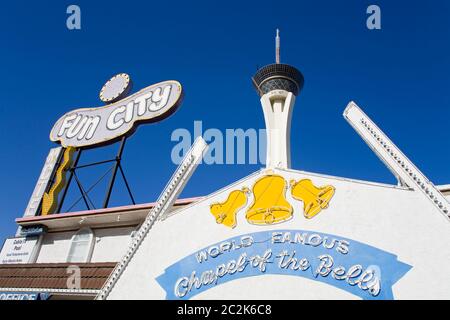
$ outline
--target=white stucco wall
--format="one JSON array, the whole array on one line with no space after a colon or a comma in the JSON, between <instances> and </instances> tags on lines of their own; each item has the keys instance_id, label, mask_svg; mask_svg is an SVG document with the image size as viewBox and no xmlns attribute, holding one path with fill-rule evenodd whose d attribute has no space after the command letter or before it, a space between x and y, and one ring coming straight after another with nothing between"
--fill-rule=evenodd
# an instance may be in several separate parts
<instances>
[{"instance_id":1,"label":"white stucco wall","mask_svg":"<svg viewBox=\"0 0 450 320\"><path fill-rule=\"evenodd\" d=\"M413 267L393 287L394 299L450 299L450 273L442 271L450 260L450 224L434 206L418 192L397 187L292 171L278 171L286 180L310 178L316 186L331 185L335 187L336 191L328 209L324 210L312 219L304 219L302 202L292 200L288 192L286 197L294 207L294 217L289 221L276 225L256 226L246 222L244 209L239 213L237 227L232 229L216 223L209 209L211 203L224 201L231 190L239 189L244 186L251 187L258 176L251 176L246 180L222 190L193 205L182 209L165 220L157 222L147 235L133 258L111 291L108 299L164 299L167 295L155 279L164 273L167 267L200 249L233 237L260 231L272 231L286 229L299 229L326 233L358 241L396 255L400 261ZM195 299L345 299L359 297L327 284L300 277L272 275L262 275L230 281L198 294Z\"/></svg>"},{"instance_id":2,"label":"white stucco wall","mask_svg":"<svg viewBox=\"0 0 450 320\"><path fill-rule=\"evenodd\" d=\"M122 227L119 228L93 229L94 235L94 245L91 260L90 262L117 262L121 257L125 251L131 239L130 235L137 227ZM77 232L73 231L68 232L57 232L45 234L37 259L36 263L57 263L66 262L67 257L71 242L72 236Z\"/></svg>"},{"instance_id":3,"label":"white stucco wall","mask_svg":"<svg viewBox=\"0 0 450 320\"><path fill-rule=\"evenodd\" d=\"M131 240L131 233L137 228L133 227L129 227L125 228L119 228L99 229L95 230L96 242L93 251L91 262L116 262L120 260L129 244Z\"/></svg>"},{"instance_id":4,"label":"white stucco wall","mask_svg":"<svg viewBox=\"0 0 450 320\"><path fill-rule=\"evenodd\" d=\"M36 263L49 263L66 262L67 257L71 239L74 232L59 232L55 233L49 233L45 234L41 244L40 250L37 259Z\"/></svg>"}]
</instances>

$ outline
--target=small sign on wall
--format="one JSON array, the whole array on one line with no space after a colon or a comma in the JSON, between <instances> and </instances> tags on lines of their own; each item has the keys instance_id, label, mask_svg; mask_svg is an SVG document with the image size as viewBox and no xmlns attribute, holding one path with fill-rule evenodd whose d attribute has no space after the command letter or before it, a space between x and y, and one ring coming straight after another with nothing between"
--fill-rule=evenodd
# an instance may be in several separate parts
<instances>
[{"instance_id":1,"label":"small sign on wall","mask_svg":"<svg viewBox=\"0 0 450 320\"><path fill-rule=\"evenodd\" d=\"M46 300L49 298L49 294L45 293L31 292L0 292L0 300Z\"/></svg>"},{"instance_id":2,"label":"small sign on wall","mask_svg":"<svg viewBox=\"0 0 450 320\"><path fill-rule=\"evenodd\" d=\"M35 249L38 241L39 237L19 237L15 238L10 238L5 240L3 247L0 253L0 264L13 264L30 263L34 256Z\"/></svg>"}]
</instances>

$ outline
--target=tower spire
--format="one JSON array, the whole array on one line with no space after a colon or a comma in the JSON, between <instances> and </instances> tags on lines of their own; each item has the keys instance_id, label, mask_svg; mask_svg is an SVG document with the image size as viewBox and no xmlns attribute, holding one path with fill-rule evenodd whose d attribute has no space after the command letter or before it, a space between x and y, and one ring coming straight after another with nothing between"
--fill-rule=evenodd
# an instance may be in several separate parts
<instances>
[{"instance_id":1,"label":"tower spire","mask_svg":"<svg viewBox=\"0 0 450 320\"><path fill-rule=\"evenodd\" d=\"M294 107L296 97L300 92L303 86L304 80L303 76L299 70L290 65L280 63L280 42L279 29L276 29L275 46L275 63L267 65L259 69L252 78L253 83L260 97L260 101L262 105L266 126L267 143L266 164L267 168L290 168L290 130L292 111Z\"/></svg>"},{"instance_id":2,"label":"tower spire","mask_svg":"<svg viewBox=\"0 0 450 320\"><path fill-rule=\"evenodd\" d=\"M277 27L276 32L275 44L276 54L276 64L279 64L280 62L280 43L279 30Z\"/></svg>"}]
</instances>

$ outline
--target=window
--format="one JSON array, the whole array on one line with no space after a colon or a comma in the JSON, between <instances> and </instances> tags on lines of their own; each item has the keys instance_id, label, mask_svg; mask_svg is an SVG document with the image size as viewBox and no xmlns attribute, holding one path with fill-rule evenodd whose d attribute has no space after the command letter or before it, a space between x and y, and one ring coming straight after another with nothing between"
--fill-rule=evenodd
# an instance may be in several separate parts
<instances>
[{"instance_id":1,"label":"window","mask_svg":"<svg viewBox=\"0 0 450 320\"><path fill-rule=\"evenodd\" d=\"M81 228L72 238L71 243L67 259L67 262L89 262L92 254L94 235L90 228Z\"/></svg>"}]
</instances>

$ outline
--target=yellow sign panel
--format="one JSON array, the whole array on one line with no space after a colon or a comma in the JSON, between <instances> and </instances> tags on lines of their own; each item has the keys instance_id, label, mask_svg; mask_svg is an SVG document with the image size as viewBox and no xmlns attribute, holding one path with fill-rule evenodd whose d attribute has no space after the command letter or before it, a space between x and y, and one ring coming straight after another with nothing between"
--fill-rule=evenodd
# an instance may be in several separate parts
<instances>
[{"instance_id":1,"label":"yellow sign panel","mask_svg":"<svg viewBox=\"0 0 450 320\"><path fill-rule=\"evenodd\" d=\"M55 180L51 188L48 192L43 195L42 204L42 215L44 216L49 214L53 214L57 206L59 192L62 190L66 183L66 179L65 178L67 170L71 167L72 160L75 149L74 147L69 147L64 150L63 160L57 170Z\"/></svg>"},{"instance_id":2,"label":"yellow sign panel","mask_svg":"<svg viewBox=\"0 0 450 320\"><path fill-rule=\"evenodd\" d=\"M291 180L289 185L281 175L270 174L264 176L256 181L252 189L253 197L253 202L246 211L246 218L249 223L257 225L269 225L283 222L292 218L294 209L286 198L286 192L290 188L292 197L303 202L303 213L306 218L310 219L317 215L321 210L327 208L336 189L330 185L319 187L315 186L310 179L304 179L297 181ZM219 203L215 203L210 206L210 210L216 219L217 223L232 228L236 227L236 217L238 212L247 205L248 188L245 187L241 190L235 190L230 193L226 201Z\"/></svg>"}]
</instances>

